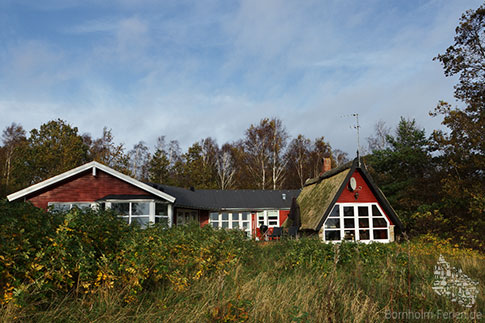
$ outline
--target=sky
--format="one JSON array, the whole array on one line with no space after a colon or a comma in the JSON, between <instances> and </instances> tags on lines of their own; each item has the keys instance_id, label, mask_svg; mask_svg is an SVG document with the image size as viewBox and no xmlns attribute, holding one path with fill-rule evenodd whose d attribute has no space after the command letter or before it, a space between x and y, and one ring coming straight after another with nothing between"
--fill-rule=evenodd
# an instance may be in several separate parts
<instances>
[{"instance_id":1,"label":"sky","mask_svg":"<svg viewBox=\"0 0 485 323\"><path fill-rule=\"evenodd\" d=\"M100 137L104 126L111 128L116 142L122 142L129 149L141 139L151 148L163 134L169 140L178 140L183 148L211 135L220 145L242 138L246 129L267 116L281 119L291 137L302 134L311 139L324 136L333 148L348 152L354 158L357 145L354 113L359 114L362 147L373 133L375 124L381 120L394 129L401 116L415 120L427 133L440 128L441 118L428 116L439 100L455 103L452 90L457 78L445 78L440 63L432 59L453 43L454 32L463 11L480 7L481 1L461 0L372 0L360 1L338 0L247 0L243 1L189 0L166 1L148 0L0 0L0 130L14 122L19 123L28 131L50 120L60 118L94 137Z\"/></svg>"}]
</instances>

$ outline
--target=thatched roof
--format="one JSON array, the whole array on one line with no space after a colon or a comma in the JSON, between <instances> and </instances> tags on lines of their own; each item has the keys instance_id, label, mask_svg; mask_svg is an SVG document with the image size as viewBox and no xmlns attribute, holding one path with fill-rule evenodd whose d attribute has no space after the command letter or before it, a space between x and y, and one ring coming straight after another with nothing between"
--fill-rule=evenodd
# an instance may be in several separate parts
<instances>
[{"instance_id":1,"label":"thatched roof","mask_svg":"<svg viewBox=\"0 0 485 323\"><path fill-rule=\"evenodd\" d=\"M319 230L319 225L323 216L329 207L346 178L350 170L350 167L343 168L343 167L337 171L337 169L332 170L315 179L307 181L306 185L302 190L297 199L297 202L299 207L301 224L300 229L305 230ZM330 176L322 176L324 175L332 175ZM333 174L326 174L331 172Z\"/></svg>"},{"instance_id":2,"label":"thatched roof","mask_svg":"<svg viewBox=\"0 0 485 323\"><path fill-rule=\"evenodd\" d=\"M376 197L381 206L399 230L402 230L402 224L394 210L382 192L373 181L371 177L366 170L365 165L359 163L358 159L331 170L315 178L307 180L304 187L296 200L296 206L290 210L298 214L290 214L289 218L298 219L301 224L300 230L308 230L319 231L333 206L342 192L353 173L358 170Z\"/></svg>"}]
</instances>

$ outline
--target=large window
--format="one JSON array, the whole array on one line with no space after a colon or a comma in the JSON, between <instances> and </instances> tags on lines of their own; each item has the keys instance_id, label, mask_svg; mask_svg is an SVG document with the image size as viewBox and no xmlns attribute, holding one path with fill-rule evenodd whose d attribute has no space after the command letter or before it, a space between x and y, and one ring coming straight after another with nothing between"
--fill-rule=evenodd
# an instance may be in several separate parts
<instances>
[{"instance_id":1,"label":"large window","mask_svg":"<svg viewBox=\"0 0 485 323\"><path fill-rule=\"evenodd\" d=\"M209 222L211 226L215 228L238 229L246 231L250 236L251 230L251 214L248 212L214 212L209 214Z\"/></svg>"},{"instance_id":2,"label":"large window","mask_svg":"<svg viewBox=\"0 0 485 323\"><path fill-rule=\"evenodd\" d=\"M182 209L177 209L177 215L176 224L179 225L185 225L194 222L199 223L199 220L198 211L194 210Z\"/></svg>"},{"instance_id":3,"label":"large window","mask_svg":"<svg viewBox=\"0 0 485 323\"><path fill-rule=\"evenodd\" d=\"M49 202L48 204L49 208L53 211L62 211L60 212L68 211L73 208L76 207L82 210L87 209L94 208L95 203L85 202Z\"/></svg>"},{"instance_id":4,"label":"large window","mask_svg":"<svg viewBox=\"0 0 485 323\"><path fill-rule=\"evenodd\" d=\"M278 227L279 225L279 211L277 210L268 210L266 211L258 212L257 215L257 223L259 228L262 225L266 225L271 228L272 227Z\"/></svg>"},{"instance_id":5,"label":"large window","mask_svg":"<svg viewBox=\"0 0 485 323\"><path fill-rule=\"evenodd\" d=\"M150 218L150 202L111 202L111 209L120 215L120 217L124 218L128 224L132 224L137 223L142 227L146 227L148 225Z\"/></svg>"},{"instance_id":6,"label":"large window","mask_svg":"<svg viewBox=\"0 0 485 323\"><path fill-rule=\"evenodd\" d=\"M374 241L389 242L389 222L382 212L379 206L375 203L367 203L355 204L343 203L335 205L325 222L324 227L324 241L335 242L344 240L355 241L361 241L365 242Z\"/></svg>"}]
</instances>

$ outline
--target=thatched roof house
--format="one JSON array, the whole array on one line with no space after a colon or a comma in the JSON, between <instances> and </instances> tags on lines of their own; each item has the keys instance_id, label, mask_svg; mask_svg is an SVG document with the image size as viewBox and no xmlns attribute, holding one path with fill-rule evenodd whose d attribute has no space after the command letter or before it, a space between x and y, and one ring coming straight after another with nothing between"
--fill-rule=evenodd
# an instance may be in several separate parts
<instances>
[{"instance_id":1,"label":"thatched roof house","mask_svg":"<svg viewBox=\"0 0 485 323\"><path fill-rule=\"evenodd\" d=\"M368 242L372 241L389 242L395 239L395 227L399 233L402 229L402 225L397 215L382 192L375 184L362 163L357 160L327 171L315 178L307 180L304 187L295 202L289 214L288 226L294 225L298 226L300 231L311 233L318 232L324 241L335 241L350 240Z\"/></svg>"}]
</instances>

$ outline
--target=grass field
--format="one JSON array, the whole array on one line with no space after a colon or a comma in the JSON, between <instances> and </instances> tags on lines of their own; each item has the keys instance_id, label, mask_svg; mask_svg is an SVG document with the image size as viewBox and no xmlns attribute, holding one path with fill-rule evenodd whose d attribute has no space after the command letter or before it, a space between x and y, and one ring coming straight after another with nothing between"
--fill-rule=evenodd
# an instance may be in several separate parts
<instances>
[{"instance_id":1,"label":"grass field","mask_svg":"<svg viewBox=\"0 0 485 323\"><path fill-rule=\"evenodd\" d=\"M473 250L466 250L431 237L422 237L409 242L369 245L349 243L328 245L312 238L278 241L264 244L248 240L241 233L194 227L165 229L156 227L146 230L126 228L120 222L118 231L110 229L113 223L98 222L99 215L73 214L44 226L43 238L27 231L39 227L37 222L20 234L18 228L4 222L0 224L2 243L0 256L1 284L3 294L0 316L0 321L55 322L85 321L96 322L379 322L390 318L400 322L412 318L440 321L450 315L455 315L455 320L478 321L485 312L485 255ZM434 269L441 254L451 266L479 284L473 307L466 307L446 296L440 296L432 288L435 281Z\"/></svg>"}]
</instances>

